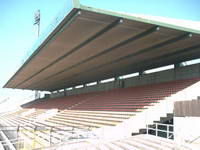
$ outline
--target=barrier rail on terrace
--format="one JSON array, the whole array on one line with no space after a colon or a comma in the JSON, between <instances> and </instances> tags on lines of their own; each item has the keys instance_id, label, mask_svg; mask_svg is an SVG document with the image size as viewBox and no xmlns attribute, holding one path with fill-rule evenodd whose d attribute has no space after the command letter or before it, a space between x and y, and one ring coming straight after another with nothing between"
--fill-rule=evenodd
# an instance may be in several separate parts
<instances>
[{"instance_id":1,"label":"barrier rail on terrace","mask_svg":"<svg viewBox=\"0 0 200 150\"><path fill-rule=\"evenodd\" d=\"M0 143L4 148L8 147L11 142L16 149L16 150L27 149L27 150L53 146L54 145L59 145L59 144L71 141L75 141L85 139L93 138L98 138L95 134L91 133L89 128L87 129L81 129L81 128L57 126L56 127L38 126L2 126L1 128L0 126L0 131L3 131L9 138L9 142L4 140L5 141L0 141Z\"/></svg>"},{"instance_id":2,"label":"barrier rail on terrace","mask_svg":"<svg viewBox=\"0 0 200 150\"><path fill-rule=\"evenodd\" d=\"M19 139L12 139L8 141L7 140L1 141L0 140L0 144L4 147L1 148L8 150L6 149L10 149L9 145L10 146L9 142L10 143L13 145L14 145L15 149L16 150L24 149L26 147L27 150L29 148L30 149L32 148L24 143L27 143L23 140L25 139L21 139L17 138Z\"/></svg>"},{"instance_id":3,"label":"barrier rail on terrace","mask_svg":"<svg viewBox=\"0 0 200 150\"><path fill-rule=\"evenodd\" d=\"M152 124L150 125L151 124L146 125L146 133L149 134L161 137L164 137L168 139L174 139L174 133L173 128L174 130L174 125L169 124L153 123L153 126Z\"/></svg>"},{"instance_id":4,"label":"barrier rail on terrace","mask_svg":"<svg viewBox=\"0 0 200 150\"><path fill-rule=\"evenodd\" d=\"M146 127L146 134L153 135L159 137L167 138L168 139L173 140L175 141L177 145L176 146L178 150L178 147L182 144L189 144L194 146L195 144L199 150L199 145L197 142L196 144L194 143L200 139L200 136L199 135L190 139L189 141L188 138L188 134L181 134L181 132L177 131L179 132L174 132L174 125L169 124L155 123L153 124L147 124Z\"/></svg>"}]
</instances>

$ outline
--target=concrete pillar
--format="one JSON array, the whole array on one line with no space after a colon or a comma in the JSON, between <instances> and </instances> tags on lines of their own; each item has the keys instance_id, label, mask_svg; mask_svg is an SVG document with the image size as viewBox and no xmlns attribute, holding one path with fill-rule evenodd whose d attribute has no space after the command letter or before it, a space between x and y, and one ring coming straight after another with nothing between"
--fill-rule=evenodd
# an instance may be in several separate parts
<instances>
[{"instance_id":1,"label":"concrete pillar","mask_svg":"<svg viewBox=\"0 0 200 150\"><path fill-rule=\"evenodd\" d=\"M65 88L64 91L64 95L65 97L67 95L66 91L67 92Z\"/></svg>"},{"instance_id":2,"label":"concrete pillar","mask_svg":"<svg viewBox=\"0 0 200 150\"><path fill-rule=\"evenodd\" d=\"M174 68L180 68L181 67L180 63L176 63L175 65L174 63Z\"/></svg>"},{"instance_id":3,"label":"concrete pillar","mask_svg":"<svg viewBox=\"0 0 200 150\"><path fill-rule=\"evenodd\" d=\"M180 62L182 63L178 63L174 64L174 68L178 68L182 67L186 65L184 62Z\"/></svg>"},{"instance_id":4,"label":"concrete pillar","mask_svg":"<svg viewBox=\"0 0 200 150\"><path fill-rule=\"evenodd\" d=\"M119 77L115 77L115 81L117 81L121 79Z\"/></svg>"},{"instance_id":5,"label":"concrete pillar","mask_svg":"<svg viewBox=\"0 0 200 150\"><path fill-rule=\"evenodd\" d=\"M139 71L139 76L146 74L145 73L145 71Z\"/></svg>"},{"instance_id":6,"label":"concrete pillar","mask_svg":"<svg viewBox=\"0 0 200 150\"><path fill-rule=\"evenodd\" d=\"M119 88L124 88L125 87L125 83L124 79L120 79L122 80L119 80Z\"/></svg>"}]
</instances>

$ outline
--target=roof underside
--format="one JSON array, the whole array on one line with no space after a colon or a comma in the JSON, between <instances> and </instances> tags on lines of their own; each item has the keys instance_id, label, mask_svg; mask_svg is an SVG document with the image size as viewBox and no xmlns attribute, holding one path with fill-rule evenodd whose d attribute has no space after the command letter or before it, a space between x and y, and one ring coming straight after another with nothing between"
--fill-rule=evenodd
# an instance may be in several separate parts
<instances>
[{"instance_id":1,"label":"roof underside","mask_svg":"<svg viewBox=\"0 0 200 150\"><path fill-rule=\"evenodd\" d=\"M9 88L26 89L52 91L87 83L121 75L160 66L176 63L195 58L200 57L200 36L198 32L191 30L168 25L147 20L139 19L129 16L113 14L104 11L96 10L80 6L80 9L74 8L48 38L32 55L7 83L4 87Z\"/></svg>"}]
</instances>

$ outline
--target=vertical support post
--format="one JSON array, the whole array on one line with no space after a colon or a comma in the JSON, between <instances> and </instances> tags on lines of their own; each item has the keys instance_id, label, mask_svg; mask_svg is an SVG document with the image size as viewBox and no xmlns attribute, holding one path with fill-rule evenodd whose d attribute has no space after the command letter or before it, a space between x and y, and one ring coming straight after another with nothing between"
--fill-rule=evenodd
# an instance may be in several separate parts
<instances>
[{"instance_id":1,"label":"vertical support post","mask_svg":"<svg viewBox=\"0 0 200 150\"><path fill-rule=\"evenodd\" d=\"M19 136L19 131L20 125L18 125L17 128L17 143L19 144L16 144L18 149L19 147L20 149ZM23 148L24 148L24 147L23 146Z\"/></svg>"},{"instance_id":2,"label":"vertical support post","mask_svg":"<svg viewBox=\"0 0 200 150\"><path fill-rule=\"evenodd\" d=\"M38 38L40 34L40 20L38 23Z\"/></svg>"},{"instance_id":3,"label":"vertical support post","mask_svg":"<svg viewBox=\"0 0 200 150\"><path fill-rule=\"evenodd\" d=\"M145 74L145 71L139 71L139 76L141 76Z\"/></svg>"},{"instance_id":4,"label":"vertical support post","mask_svg":"<svg viewBox=\"0 0 200 150\"><path fill-rule=\"evenodd\" d=\"M52 140L52 128L54 127L50 127L49 136L50 140L49 138L49 146L51 146Z\"/></svg>"},{"instance_id":5,"label":"vertical support post","mask_svg":"<svg viewBox=\"0 0 200 150\"><path fill-rule=\"evenodd\" d=\"M167 139L169 139L169 125L167 125Z\"/></svg>"},{"instance_id":6,"label":"vertical support post","mask_svg":"<svg viewBox=\"0 0 200 150\"><path fill-rule=\"evenodd\" d=\"M149 131L148 124L146 124L146 133L149 134Z\"/></svg>"},{"instance_id":7,"label":"vertical support post","mask_svg":"<svg viewBox=\"0 0 200 150\"><path fill-rule=\"evenodd\" d=\"M36 136L37 129L37 125L36 125L33 132L34 135L32 148L34 149L36 146L36 138L37 134Z\"/></svg>"},{"instance_id":8,"label":"vertical support post","mask_svg":"<svg viewBox=\"0 0 200 150\"><path fill-rule=\"evenodd\" d=\"M41 14L40 16L40 10L37 10L37 12L35 14L34 20L35 19L34 25L37 25L37 35L39 38L40 30L40 18ZM35 90L35 99L39 99L40 98L39 91L37 90Z\"/></svg>"},{"instance_id":9,"label":"vertical support post","mask_svg":"<svg viewBox=\"0 0 200 150\"><path fill-rule=\"evenodd\" d=\"M66 96L66 88L64 88L64 92L63 90L64 93L64 96Z\"/></svg>"},{"instance_id":10,"label":"vertical support post","mask_svg":"<svg viewBox=\"0 0 200 150\"><path fill-rule=\"evenodd\" d=\"M156 133L156 136L158 136L158 124L156 122L156 131L155 129Z\"/></svg>"},{"instance_id":11,"label":"vertical support post","mask_svg":"<svg viewBox=\"0 0 200 150\"><path fill-rule=\"evenodd\" d=\"M115 76L115 81L116 81L121 79L117 76L116 78Z\"/></svg>"}]
</instances>

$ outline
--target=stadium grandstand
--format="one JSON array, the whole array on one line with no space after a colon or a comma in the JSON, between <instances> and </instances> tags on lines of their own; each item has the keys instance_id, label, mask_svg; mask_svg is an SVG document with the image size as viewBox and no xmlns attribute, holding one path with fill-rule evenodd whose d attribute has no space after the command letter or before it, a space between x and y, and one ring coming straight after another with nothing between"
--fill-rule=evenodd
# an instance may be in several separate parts
<instances>
[{"instance_id":1,"label":"stadium grandstand","mask_svg":"<svg viewBox=\"0 0 200 150\"><path fill-rule=\"evenodd\" d=\"M24 104L19 108L11 111L6 111L0 114L0 149L23 150L27 149L64 150L77 150L81 149L88 150L200 150L200 144L200 63L188 65L188 61L200 58L200 30L190 26L177 24L177 20L116 12L90 7L83 4L78 0L68 0L68 4L47 29L37 40L23 64L4 86L6 88L34 90L39 92L48 91L49 93Z\"/></svg>"}]
</instances>

